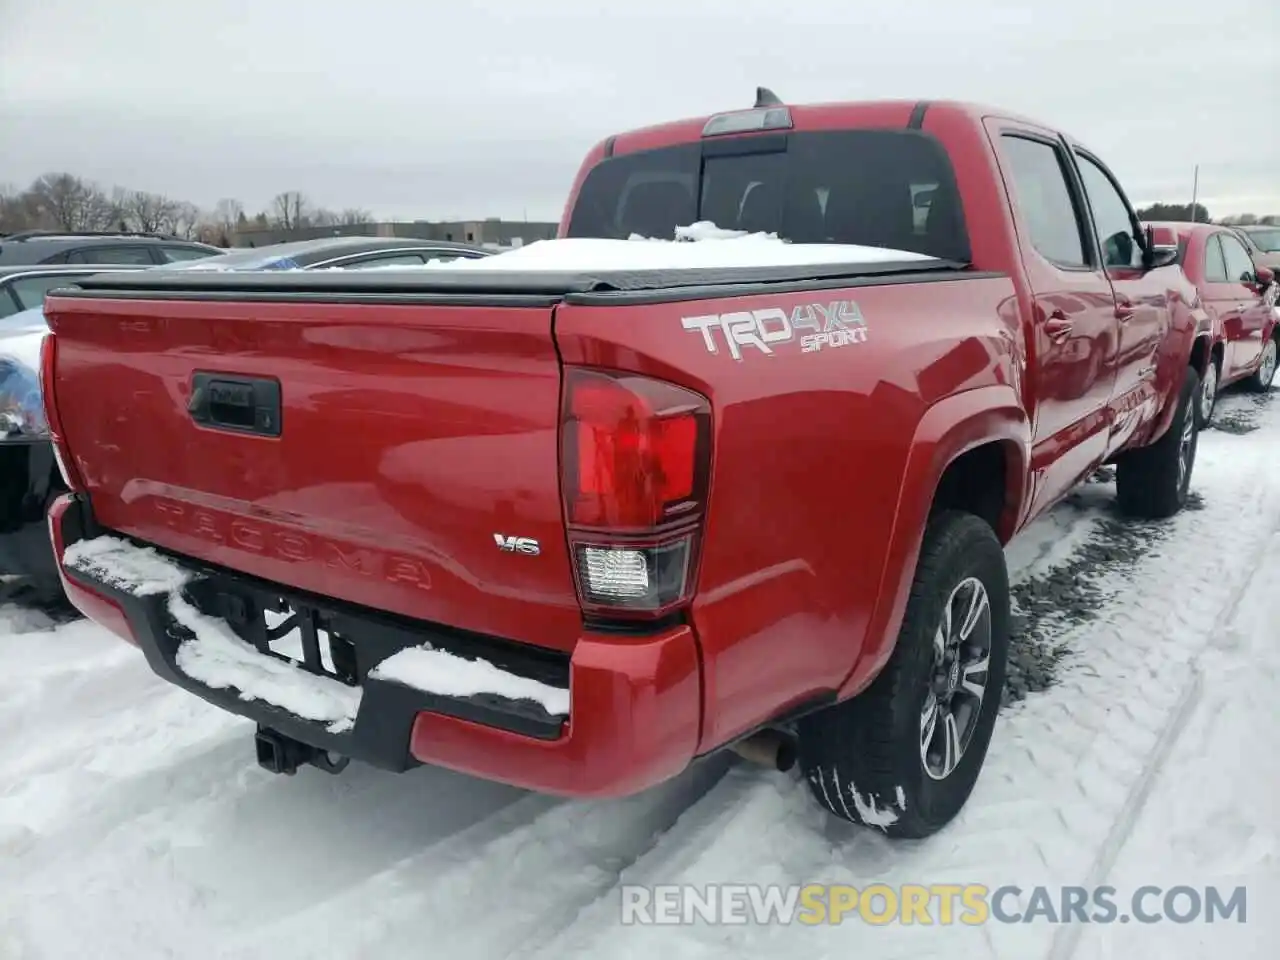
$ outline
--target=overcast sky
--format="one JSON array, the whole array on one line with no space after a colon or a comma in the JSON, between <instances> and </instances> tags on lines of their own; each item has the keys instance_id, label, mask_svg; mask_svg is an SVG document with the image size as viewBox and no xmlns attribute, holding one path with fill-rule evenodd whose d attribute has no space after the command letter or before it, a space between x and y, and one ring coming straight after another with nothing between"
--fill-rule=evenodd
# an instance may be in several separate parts
<instances>
[{"instance_id":1,"label":"overcast sky","mask_svg":"<svg viewBox=\"0 0 1280 960\"><path fill-rule=\"evenodd\" d=\"M109 185L154 191L208 206L232 196L253 213L282 190L299 190L328 208L363 207L385 217L556 219L581 156L599 138L631 127L750 105L756 84L768 85L789 102L904 97L968 99L1014 109L1071 131L1112 165L1135 201L1190 201L1194 166L1200 164L1200 197L1214 216L1246 211L1280 213L1280 7L1278 0L880 0L647 0L631 5L588 0L254 0L0 0L0 184L23 186L42 172L64 169Z\"/></svg>"}]
</instances>

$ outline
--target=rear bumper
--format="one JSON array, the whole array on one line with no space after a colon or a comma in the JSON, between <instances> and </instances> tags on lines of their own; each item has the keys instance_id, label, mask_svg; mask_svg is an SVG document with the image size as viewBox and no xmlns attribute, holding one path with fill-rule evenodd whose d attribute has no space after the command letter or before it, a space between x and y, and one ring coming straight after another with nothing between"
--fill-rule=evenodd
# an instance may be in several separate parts
<instances>
[{"instance_id":1,"label":"rear bumper","mask_svg":"<svg viewBox=\"0 0 1280 960\"><path fill-rule=\"evenodd\" d=\"M0 575L15 575L57 585L58 569L50 541L45 513L51 498L60 485L51 445L46 441L0 443Z\"/></svg>"},{"instance_id":2,"label":"rear bumper","mask_svg":"<svg viewBox=\"0 0 1280 960\"><path fill-rule=\"evenodd\" d=\"M621 796L637 792L680 773L694 756L700 729L700 679L695 637L688 626L676 626L656 635L637 637L584 633L571 655L454 631L431 624L401 619L207 567L189 558L168 557L194 579L180 590L183 598L207 615L217 616L277 597L350 640L354 661L347 671L347 686L361 691L353 724L338 733L330 723L306 719L264 699L247 699L233 686L214 688L179 668L179 649L194 636L174 618L168 594L137 595L78 565L62 563L67 546L101 534L86 503L74 494L56 499L47 516L63 585L71 602L87 616L140 647L156 674L217 706L317 748L397 772L423 762L545 793L581 797ZM425 644L471 659L481 657L511 673L569 690L569 716L553 716L532 700L512 700L492 694L468 697L442 696L367 674L379 663L400 650ZM247 642L254 642L238 615L220 618ZM249 653L270 660L273 653Z\"/></svg>"}]
</instances>

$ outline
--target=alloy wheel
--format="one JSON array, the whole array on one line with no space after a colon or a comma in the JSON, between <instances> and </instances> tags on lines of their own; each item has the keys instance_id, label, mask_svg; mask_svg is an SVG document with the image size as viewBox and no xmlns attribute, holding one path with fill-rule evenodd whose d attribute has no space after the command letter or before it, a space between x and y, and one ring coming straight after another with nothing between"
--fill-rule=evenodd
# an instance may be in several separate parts
<instances>
[{"instance_id":1,"label":"alloy wheel","mask_svg":"<svg viewBox=\"0 0 1280 960\"><path fill-rule=\"evenodd\" d=\"M1265 387L1270 386L1271 382L1275 375L1277 366L1277 354L1278 350L1276 340L1273 338L1266 343L1263 350L1259 375L1259 381Z\"/></svg>"},{"instance_id":2,"label":"alloy wheel","mask_svg":"<svg viewBox=\"0 0 1280 960\"><path fill-rule=\"evenodd\" d=\"M1212 415L1216 400L1219 378L1216 364L1210 361L1205 373L1200 397L1199 412L1202 423L1208 423Z\"/></svg>"},{"instance_id":3,"label":"alloy wheel","mask_svg":"<svg viewBox=\"0 0 1280 960\"><path fill-rule=\"evenodd\" d=\"M992 637L990 601L983 583L971 576L956 586L945 604L942 619L934 635L933 668L920 719L920 756L927 775L933 780L943 780L955 770L972 740L986 695Z\"/></svg>"},{"instance_id":4,"label":"alloy wheel","mask_svg":"<svg viewBox=\"0 0 1280 960\"><path fill-rule=\"evenodd\" d=\"M1178 459L1178 490L1182 491L1188 482L1195 445L1195 418L1189 410L1185 417L1179 444Z\"/></svg>"}]
</instances>

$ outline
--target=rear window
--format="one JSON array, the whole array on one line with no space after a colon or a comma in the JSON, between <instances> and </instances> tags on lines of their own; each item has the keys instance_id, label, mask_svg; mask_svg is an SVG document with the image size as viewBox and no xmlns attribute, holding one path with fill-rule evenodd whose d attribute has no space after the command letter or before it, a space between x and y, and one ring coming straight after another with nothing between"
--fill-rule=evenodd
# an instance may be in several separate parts
<instances>
[{"instance_id":1,"label":"rear window","mask_svg":"<svg viewBox=\"0 0 1280 960\"><path fill-rule=\"evenodd\" d=\"M1249 232L1250 237L1260 250L1270 253L1280 252L1280 229L1274 230L1257 230Z\"/></svg>"},{"instance_id":2,"label":"rear window","mask_svg":"<svg viewBox=\"0 0 1280 960\"><path fill-rule=\"evenodd\" d=\"M634 236L674 240L676 227L709 220L720 228L773 233L794 243L835 243L873 246L962 261L970 260L970 247L954 175L946 152L934 138L915 131L859 130L763 135L700 142L623 155L599 162L585 178L570 219L567 236L624 239Z\"/></svg>"}]
</instances>

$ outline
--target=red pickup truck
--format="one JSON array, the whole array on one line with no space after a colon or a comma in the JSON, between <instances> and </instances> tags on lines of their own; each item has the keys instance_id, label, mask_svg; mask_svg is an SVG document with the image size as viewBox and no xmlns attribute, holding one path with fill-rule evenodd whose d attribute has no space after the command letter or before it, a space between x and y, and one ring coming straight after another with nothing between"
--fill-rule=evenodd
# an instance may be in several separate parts
<instances>
[{"instance_id":1,"label":"red pickup truck","mask_svg":"<svg viewBox=\"0 0 1280 960\"><path fill-rule=\"evenodd\" d=\"M975 785L997 717L1010 639L1010 597L1002 545L1104 463L1116 464L1119 502L1136 517L1167 518L1185 504L1198 438L1193 402L1208 356L1206 319L1171 251L1158 252L1100 159L1057 131L1008 113L946 102L787 106L763 90L753 108L611 136L589 152L572 188L559 238L473 263L357 273L150 271L98 276L51 294L41 372L50 431L70 491L49 512L66 593L84 613L140 646L157 674L224 709L256 720L258 761L280 773L307 763L337 771L352 758L397 771L424 762L563 796L616 796L640 791L727 747L785 770L797 760L815 798L835 815L901 836L928 836L956 816Z\"/></svg>"},{"instance_id":2,"label":"red pickup truck","mask_svg":"<svg viewBox=\"0 0 1280 960\"><path fill-rule=\"evenodd\" d=\"M1272 269L1253 260L1239 231L1216 223L1149 223L1156 246L1177 249L1179 263L1195 288L1211 324L1210 361L1203 373L1198 407L1201 428L1211 421L1220 390L1239 382L1252 392L1264 393L1270 390L1280 362L1280 326L1276 304L1279 289Z\"/></svg>"}]
</instances>

